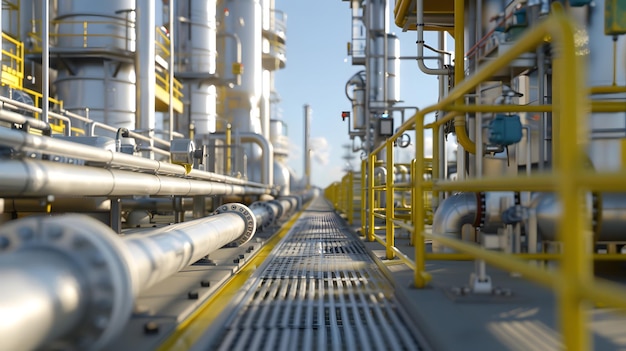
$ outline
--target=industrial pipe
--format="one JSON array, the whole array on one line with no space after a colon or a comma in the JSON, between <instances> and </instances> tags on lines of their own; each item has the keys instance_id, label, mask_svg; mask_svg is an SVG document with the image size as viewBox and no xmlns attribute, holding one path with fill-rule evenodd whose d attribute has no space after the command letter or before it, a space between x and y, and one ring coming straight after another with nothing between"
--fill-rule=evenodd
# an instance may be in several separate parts
<instances>
[{"instance_id":1,"label":"industrial pipe","mask_svg":"<svg viewBox=\"0 0 626 351\"><path fill-rule=\"evenodd\" d=\"M272 145L263 135L251 132L235 132L233 136L235 139L239 139L243 143L254 143L261 147L263 153L262 178L261 183L268 185L273 185L273 174L274 154ZM209 140L226 140L226 134L214 134L207 135Z\"/></svg>"},{"instance_id":2,"label":"industrial pipe","mask_svg":"<svg viewBox=\"0 0 626 351\"><path fill-rule=\"evenodd\" d=\"M424 20L424 0L416 0L416 17L417 47L417 61L419 69L423 72L430 75L449 75L452 70L445 68L436 69L427 67L424 62L424 29L425 25ZM455 68L459 66L462 72L463 64L459 65L456 61L454 67ZM459 57L463 60L463 56L456 56L458 62Z\"/></svg>"},{"instance_id":3,"label":"industrial pipe","mask_svg":"<svg viewBox=\"0 0 626 351\"><path fill-rule=\"evenodd\" d=\"M43 345L93 350L103 349L124 327L131 314L135 297L147 288L230 242L245 243L256 232L256 220L251 210L242 204L226 204L219 208L216 215L153 230L148 233L119 238L109 227L94 219L83 215L64 215L49 217L29 217L11 222L0 228L0 271L3 287L0 291L0 314L7 323L0 323L0 337L2 350L27 350L39 348Z\"/></svg>"},{"instance_id":4,"label":"industrial pipe","mask_svg":"<svg viewBox=\"0 0 626 351\"><path fill-rule=\"evenodd\" d=\"M196 170L191 170L188 175L183 166L115 152L91 146L49 137L35 135L5 128L0 128L0 144L10 147L18 152L41 151L54 155L61 155L91 162L96 164L156 174L165 174L179 176L187 175L191 177L204 180L259 187L267 187L263 184L246 181L238 178Z\"/></svg>"},{"instance_id":5,"label":"industrial pipe","mask_svg":"<svg viewBox=\"0 0 626 351\"><path fill-rule=\"evenodd\" d=\"M83 196L121 196L144 195L175 195L180 196L203 195L261 195L270 193L269 189L185 178L126 171L122 170L73 165L54 162L24 159L26 160L5 160L0 163L0 197L33 196L61 195L72 196L79 194Z\"/></svg>"},{"instance_id":6,"label":"industrial pipe","mask_svg":"<svg viewBox=\"0 0 626 351\"><path fill-rule=\"evenodd\" d=\"M443 200L434 215L433 219L432 230L433 234L441 235L457 239L461 238L461 231L464 224L474 224L477 216L477 205L478 201L475 193L466 192L462 192L449 197ZM433 252L449 252L449 250L443 247L435 239L432 244L432 248Z\"/></svg>"},{"instance_id":7,"label":"industrial pipe","mask_svg":"<svg viewBox=\"0 0 626 351\"><path fill-rule=\"evenodd\" d=\"M602 193L598 203L595 205L589 195L587 198L587 210L590 217L594 212L597 223L595 223L595 239L598 241L616 241L620 242L625 240L626 236L623 229L626 221L626 194L622 193ZM557 239L556 236L558 223L562 215L562 205L560 200L555 193L539 193L533 200L530 206L536 211L537 225L537 231L539 236L544 240L552 241Z\"/></svg>"}]
</instances>

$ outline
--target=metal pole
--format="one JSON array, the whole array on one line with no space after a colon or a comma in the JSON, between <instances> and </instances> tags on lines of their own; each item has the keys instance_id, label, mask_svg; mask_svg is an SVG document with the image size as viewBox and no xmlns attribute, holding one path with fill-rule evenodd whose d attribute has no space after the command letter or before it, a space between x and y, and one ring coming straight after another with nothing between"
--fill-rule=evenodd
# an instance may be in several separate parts
<instances>
[{"instance_id":1,"label":"metal pole","mask_svg":"<svg viewBox=\"0 0 626 351\"><path fill-rule=\"evenodd\" d=\"M168 103L169 125L169 137L170 141L173 140L174 128L173 124L174 124L173 94L174 86L174 29L174 0L169 0L169 21L169 42L168 85L169 97Z\"/></svg>"},{"instance_id":2,"label":"metal pole","mask_svg":"<svg viewBox=\"0 0 626 351\"><path fill-rule=\"evenodd\" d=\"M44 122L48 123L48 113L49 91L49 69L50 65L49 56L49 0L44 0L42 3L42 15L43 19L42 28L42 95L42 114L41 118Z\"/></svg>"}]
</instances>

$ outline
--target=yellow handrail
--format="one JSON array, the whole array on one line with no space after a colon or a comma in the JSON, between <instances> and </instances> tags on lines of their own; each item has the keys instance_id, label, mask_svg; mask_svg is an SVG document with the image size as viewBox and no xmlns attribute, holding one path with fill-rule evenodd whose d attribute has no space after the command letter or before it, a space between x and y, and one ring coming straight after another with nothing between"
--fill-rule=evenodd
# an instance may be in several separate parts
<instances>
[{"instance_id":1,"label":"yellow handrail","mask_svg":"<svg viewBox=\"0 0 626 351\"><path fill-rule=\"evenodd\" d=\"M626 191L626 170L603 173L594 173L584 168L586 134L584 118L588 112L617 112L626 110L623 101L588 101L588 95L622 93L626 88L617 86L584 88L580 58L574 51L574 25L563 15L560 5L554 4L552 15L522 35L511 48L469 77L456 80L456 87L442 100L417 112L410 118L384 143L374 149L362 164L362 183L363 201L362 229L368 241L377 241L385 246L387 259L397 256L399 251L393 244L394 218L393 191L399 189L393 183L393 144L405 131L414 129L417 137L424 136L424 129L432 129L433 166L439 164L438 130L444 124L467 112L489 112L493 113L516 112L551 112L553 116L555 168L552 173L527 176L482 178L453 182L440 180L438 167L434 166L430 169L433 181L425 180L418 176L426 173L427 165L422 141L415 143L415 158L410 165L414 188L412 192L412 228L409 224L401 227L413 230L415 264L406 263L414 270L414 283L416 287L425 287L431 278L425 268L425 259L480 259L498 267L522 273L526 278L553 288L558 297L558 312L565 349L582 351L590 346L583 299L626 308L626 291L615 284L594 278L592 271L592 260L624 260L624 255L594 255L589 250L590 239L583 193L589 191ZM506 255L484 249L479 246L433 233L427 233L425 228L427 200L426 193L431 190L435 200L439 191L549 191L557 193L563 204L558 236L563 248L561 254L534 254ZM552 105L486 105L474 106L462 105L463 97L522 54L543 44L546 37L550 37L555 50ZM375 185L374 173L377 157L384 149L386 153L387 178L384 186ZM460 252L456 254L426 254L425 243L427 237ZM561 268L553 272L529 265L523 259L559 259ZM426 115L437 111L448 111L445 116L432 123L424 125ZM377 208L376 191L387 191L385 208ZM373 221L378 218L387 220L384 228L376 227ZM375 229L386 229L386 238L375 234ZM402 2L395 2L397 11Z\"/></svg>"}]
</instances>

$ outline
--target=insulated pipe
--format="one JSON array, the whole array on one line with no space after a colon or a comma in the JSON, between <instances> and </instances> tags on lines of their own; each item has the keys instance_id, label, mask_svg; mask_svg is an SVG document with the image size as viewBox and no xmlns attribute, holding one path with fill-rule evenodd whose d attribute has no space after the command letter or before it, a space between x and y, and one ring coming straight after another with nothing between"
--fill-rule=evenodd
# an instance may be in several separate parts
<instances>
[{"instance_id":1,"label":"insulated pipe","mask_svg":"<svg viewBox=\"0 0 626 351\"><path fill-rule=\"evenodd\" d=\"M118 167L131 170L144 171L157 174L169 174L179 176L185 176L186 172L183 166L115 152L91 146L49 137L35 135L5 128L0 128L0 145L4 145L12 148L18 152L36 151L40 152L44 150L48 153L62 155L109 166ZM196 170L191 170L188 175L192 178L243 185L265 187L264 184L246 181L238 178Z\"/></svg>"},{"instance_id":2,"label":"insulated pipe","mask_svg":"<svg viewBox=\"0 0 626 351\"><path fill-rule=\"evenodd\" d=\"M433 219L432 230L433 234L441 235L452 238L457 239L461 238L461 231L464 224L474 224L477 216L477 205L478 201L475 193L463 192L449 197L443 200L435 212ZM450 250L442 246L435 240L433 240L432 247L433 252L450 252Z\"/></svg>"},{"instance_id":3,"label":"insulated pipe","mask_svg":"<svg viewBox=\"0 0 626 351\"><path fill-rule=\"evenodd\" d=\"M175 195L180 196L203 195L260 195L269 193L268 189L185 178L126 171L114 169L108 169L85 166L78 166L60 163L26 159L28 160L6 160L0 163L0 197L39 196L55 195L60 196L121 196L144 195Z\"/></svg>"},{"instance_id":4,"label":"insulated pipe","mask_svg":"<svg viewBox=\"0 0 626 351\"><path fill-rule=\"evenodd\" d=\"M0 314L11 323L0 323L0 339L7 350L29 350L47 346L62 345L67 348L102 350L124 327L131 314L135 297L142 291L213 251L232 241L247 242L256 230L255 217L248 208L240 204L226 204L219 208L216 215L154 230L147 234L120 238L108 227L93 218L81 215L65 215L50 217L28 217L0 227L0 271L3 287L0 291Z\"/></svg>"}]
</instances>

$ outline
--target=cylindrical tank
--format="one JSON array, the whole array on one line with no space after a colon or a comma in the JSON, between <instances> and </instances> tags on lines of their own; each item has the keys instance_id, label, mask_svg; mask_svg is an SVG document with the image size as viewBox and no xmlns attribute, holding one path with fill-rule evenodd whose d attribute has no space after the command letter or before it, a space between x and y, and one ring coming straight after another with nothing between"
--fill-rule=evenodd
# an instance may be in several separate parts
<instances>
[{"instance_id":1,"label":"cylindrical tank","mask_svg":"<svg viewBox=\"0 0 626 351\"><path fill-rule=\"evenodd\" d=\"M353 91L352 109L353 115L352 117L353 127L354 130L361 130L365 128L366 121L365 104L365 88L354 88Z\"/></svg>"},{"instance_id":2,"label":"cylindrical tank","mask_svg":"<svg viewBox=\"0 0 626 351\"><path fill-rule=\"evenodd\" d=\"M240 76L240 84L229 88L225 88L219 92L224 98L220 102L223 107L221 116L231 121L234 136L239 132L249 132L262 134L260 115L260 98L262 94L262 32L261 7L258 0L242 0L238 1L222 1L218 6L218 16L222 16L220 23L220 34L236 35L241 43L241 62L244 70ZM236 56L237 50L234 40L225 37L218 41L218 49L220 53L218 64L218 71L220 77L232 77L231 64L239 61ZM245 151L248 161L256 161L261 159L261 148L250 144L245 146ZM260 174L260 172L253 170L250 165L250 174ZM248 179L259 181L252 177Z\"/></svg>"},{"instance_id":3,"label":"cylindrical tank","mask_svg":"<svg viewBox=\"0 0 626 351\"><path fill-rule=\"evenodd\" d=\"M287 134L287 126L282 120L274 119L271 120L270 137L270 143L273 145L275 157L288 156L289 154L289 142Z\"/></svg>"},{"instance_id":4,"label":"cylindrical tank","mask_svg":"<svg viewBox=\"0 0 626 351\"><path fill-rule=\"evenodd\" d=\"M398 37L393 34L387 34L387 102L392 104L400 101L400 42Z\"/></svg>"},{"instance_id":5,"label":"cylindrical tank","mask_svg":"<svg viewBox=\"0 0 626 351\"><path fill-rule=\"evenodd\" d=\"M178 72L199 72L212 74L216 72L216 60L217 56L216 39L217 30L216 15L216 0L200 0L196 1L176 1L176 14L178 19L175 34L176 46L177 50L176 55L176 64Z\"/></svg>"},{"instance_id":6,"label":"cylindrical tank","mask_svg":"<svg viewBox=\"0 0 626 351\"><path fill-rule=\"evenodd\" d=\"M64 108L69 111L84 114L85 108L89 107L89 117L96 121L105 123L115 127L122 128L135 129L135 71L132 63L124 63L105 60L92 60L86 59L76 65L73 72L64 69L60 69L55 83L59 99L64 101Z\"/></svg>"},{"instance_id":7,"label":"cylindrical tank","mask_svg":"<svg viewBox=\"0 0 626 351\"><path fill-rule=\"evenodd\" d=\"M135 33L134 27L135 15L135 0L90 1L58 0L57 13L55 20L58 35L55 47L62 48L88 49L95 48L106 48L110 50L134 51Z\"/></svg>"},{"instance_id":8,"label":"cylindrical tank","mask_svg":"<svg viewBox=\"0 0 626 351\"><path fill-rule=\"evenodd\" d=\"M177 47L176 66L176 71L184 77L192 80L196 80L201 77L210 77L216 73L216 60L217 56L216 37L217 33L216 10L216 0L202 0L198 1L182 1L176 2L177 29L174 34ZM195 128L195 133L199 135L216 132L217 109L216 105L217 93L216 86L205 83L189 82L185 86L185 95L188 99L188 105L184 111L188 116L187 121L193 121ZM187 129L186 125L180 127Z\"/></svg>"},{"instance_id":9,"label":"cylindrical tank","mask_svg":"<svg viewBox=\"0 0 626 351\"><path fill-rule=\"evenodd\" d=\"M613 55L613 37L604 34L604 8L605 0L596 0L593 8L586 6L570 9L573 13L579 17L582 29L578 33L582 39L587 38L583 45L577 49L581 55L587 54L587 83L589 87L600 86L613 86L613 67L616 68L615 76L617 86L624 86L626 82L626 40L625 36L616 36L616 46L617 54ZM589 156L596 170L616 170L621 168L621 160L619 156L621 152L621 141L624 136L624 127L626 123L626 115L622 113L612 113L592 114L589 119L590 123L591 140L589 147ZM599 95L594 95L591 99L606 101L617 100L622 101L626 100L626 94ZM614 66L613 62L613 56L617 61Z\"/></svg>"},{"instance_id":10,"label":"cylindrical tank","mask_svg":"<svg viewBox=\"0 0 626 351\"><path fill-rule=\"evenodd\" d=\"M225 90L224 105L224 117L231 119L234 131L261 133L259 103L262 92L262 49L261 45L262 33L261 8L258 0L241 0L237 1L223 1L220 5L220 12L223 16L221 29L224 33L235 34L241 42L241 62L243 66L243 71L241 75L241 84ZM221 41L219 65L220 76L229 77L232 63L237 62L235 42L226 38Z\"/></svg>"},{"instance_id":11,"label":"cylindrical tank","mask_svg":"<svg viewBox=\"0 0 626 351\"><path fill-rule=\"evenodd\" d=\"M288 196L290 193L290 177L289 170L286 165L279 161L275 161L273 166L274 168L273 175L274 173L274 185L279 187L278 196Z\"/></svg>"},{"instance_id":12,"label":"cylindrical tank","mask_svg":"<svg viewBox=\"0 0 626 351\"><path fill-rule=\"evenodd\" d=\"M68 54L72 60L70 65L60 66L57 78L54 82L59 100L64 100L64 109L81 114L86 114L85 109L89 107L89 118L119 128L135 129L136 93L135 88L136 78L135 69L132 62L128 62L127 53L135 51L135 0L118 0L95 2L64 0L58 0L56 23L57 37L55 47L61 56ZM120 55L120 60L105 60L92 54L98 50L104 50L111 55ZM81 57L81 53L85 53L85 57Z\"/></svg>"}]
</instances>

